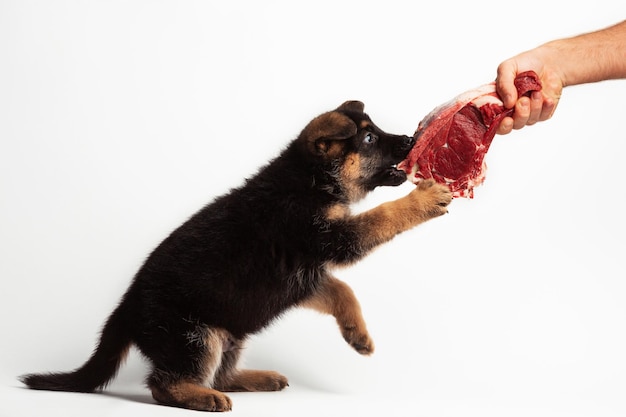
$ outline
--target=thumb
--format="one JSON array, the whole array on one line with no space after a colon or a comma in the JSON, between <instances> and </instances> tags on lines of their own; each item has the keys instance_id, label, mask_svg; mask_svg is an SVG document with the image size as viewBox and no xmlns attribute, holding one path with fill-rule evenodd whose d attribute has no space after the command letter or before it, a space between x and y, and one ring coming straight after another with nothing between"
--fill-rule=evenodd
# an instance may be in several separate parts
<instances>
[{"instance_id":1,"label":"thumb","mask_svg":"<svg viewBox=\"0 0 626 417\"><path fill-rule=\"evenodd\" d=\"M504 104L504 107L508 109L513 108L518 98L517 90L514 84L514 80L517 74L517 68L510 61L506 61L499 65L497 70L496 85L496 90Z\"/></svg>"}]
</instances>

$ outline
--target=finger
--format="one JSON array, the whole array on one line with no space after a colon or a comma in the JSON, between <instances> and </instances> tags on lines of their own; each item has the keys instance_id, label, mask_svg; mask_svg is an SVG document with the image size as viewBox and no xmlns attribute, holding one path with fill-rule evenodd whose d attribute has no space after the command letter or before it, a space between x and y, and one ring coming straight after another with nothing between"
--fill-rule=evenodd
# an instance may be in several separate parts
<instances>
[{"instance_id":1,"label":"finger","mask_svg":"<svg viewBox=\"0 0 626 417\"><path fill-rule=\"evenodd\" d=\"M509 134L512 130L514 121L512 117L504 117L497 129L496 133L500 135L504 135Z\"/></svg>"},{"instance_id":2,"label":"finger","mask_svg":"<svg viewBox=\"0 0 626 417\"><path fill-rule=\"evenodd\" d=\"M532 125L538 122L542 114L543 109L544 105L544 99L543 94L539 91L534 91L530 96L529 103L529 107L530 111L528 119L526 123L528 125Z\"/></svg>"},{"instance_id":3,"label":"finger","mask_svg":"<svg viewBox=\"0 0 626 417\"><path fill-rule=\"evenodd\" d=\"M527 125L530 114L530 99L527 97L521 97L516 103L514 112L513 116L514 120L513 129L520 129Z\"/></svg>"},{"instance_id":4,"label":"finger","mask_svg":"<svg viewBox=\"0 0 626 417\"><path fill-rule=\"evenodd\" d=\"M496 89L506 108L512 108L515 104L518 98L517 91L514 85L514 80L517 73L515 65L509 61L505 61L499 65L497 70L496 85Z\"/></svg>"},{"instance_id":5,"label":"finger","mask_svg":"<svg viewBox=\"0 0 626 417\"><path fill-rule=\"evenodd\" d=\"M555 109L556 111L557 102L559 102L555 100L550 98L546 98L543 103L543 104L540 115L538 119L540 121L544 121L550 119L554 113Z\"/></svg>"}]
</instances>

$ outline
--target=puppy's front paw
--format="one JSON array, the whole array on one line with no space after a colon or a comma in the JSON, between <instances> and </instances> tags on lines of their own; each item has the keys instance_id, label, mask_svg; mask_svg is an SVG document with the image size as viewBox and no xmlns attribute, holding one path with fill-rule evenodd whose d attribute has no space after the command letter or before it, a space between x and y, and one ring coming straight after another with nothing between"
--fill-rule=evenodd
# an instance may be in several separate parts
<instances>
[{"instance_id":1,"label":"puppy's front paw","mask_svg":"<svg viewBox=\"0 0 626 417\"><path fill-rule=\"evenodd\" d=\"M432 179L427 179L419 182L411 193L411 197L416 200L416 205L421 206L424 212L428 214L429 217L436 217L447 213L447 207L452 200L452 193L447 185L437 183Z\"/></svg>"},{"instance_id":2,"label":"puppy's front paw","mask_svg":"<svg viewBox=\"0 0 626 417\"><path fill-rule=\"evenodd\" d=\"M359 326L343 326L341 330L342 330L342 334L347 343L361 355L371 355L374 351L374 345L373 341L369 335L366 330L359 330Z\"/></svg>"}]
</instances>

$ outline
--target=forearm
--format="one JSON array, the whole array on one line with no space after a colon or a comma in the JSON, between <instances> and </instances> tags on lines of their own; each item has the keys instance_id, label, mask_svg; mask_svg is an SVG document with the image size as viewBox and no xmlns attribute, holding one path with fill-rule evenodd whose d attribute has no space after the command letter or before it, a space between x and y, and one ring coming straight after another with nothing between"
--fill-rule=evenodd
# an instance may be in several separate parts
<instances>
[{"instance_id":1,"label":"forearm","mask_svg":"<svg viewBox=\"0 0 626 417\"><path fill-rule=\"evenodd\" d=\"M626 78L626 20L605 29L580 35L574 37L556 40L546 43L538 48L542 54L552 61L560 76L564 86L596 82L611 79Z\"/></svg>"}]
</instances>

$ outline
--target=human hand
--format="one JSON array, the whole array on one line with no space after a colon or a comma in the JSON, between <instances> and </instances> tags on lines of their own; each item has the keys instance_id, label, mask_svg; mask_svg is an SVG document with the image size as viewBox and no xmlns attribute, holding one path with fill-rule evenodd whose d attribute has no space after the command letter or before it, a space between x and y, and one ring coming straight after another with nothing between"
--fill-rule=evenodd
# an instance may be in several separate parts
<instances>
[{"instance_id":1,"label":"human hand","mask_svg":"<svg viewBox=\"0 0 626 417\"><path fill-rule=\"evenodd\" d=\"M520 54L504 61L497 68L496 89L502 100L506 109L514 108L513 116L504 118L498 127L497 133L502 135L510 133L514 129L520 129L525 126L534 124L551 118L558 104L563 88L562 76L560 75L558 66L552 63L557 61L555 51L551 51L544 47L539 47ZM542 90L533 92L529 97L518 97L513 81L518 74L532 69L538 75L542 85Z\"/></svg>"}]
</instances>

